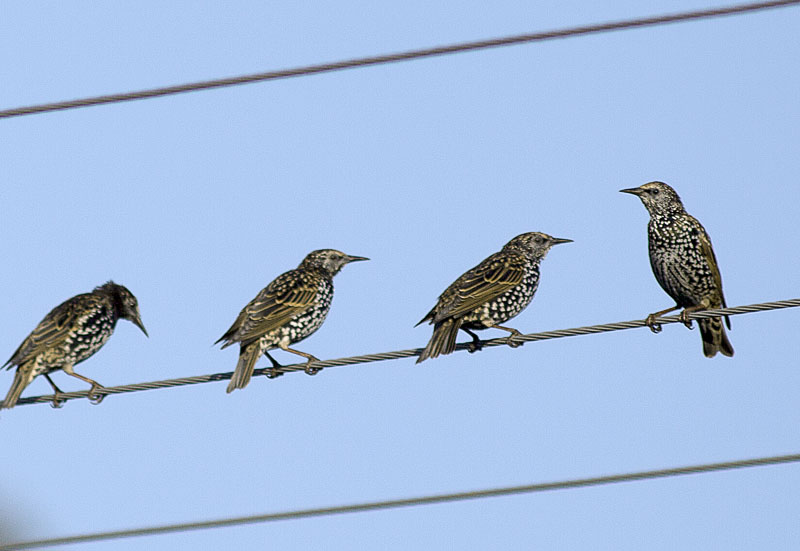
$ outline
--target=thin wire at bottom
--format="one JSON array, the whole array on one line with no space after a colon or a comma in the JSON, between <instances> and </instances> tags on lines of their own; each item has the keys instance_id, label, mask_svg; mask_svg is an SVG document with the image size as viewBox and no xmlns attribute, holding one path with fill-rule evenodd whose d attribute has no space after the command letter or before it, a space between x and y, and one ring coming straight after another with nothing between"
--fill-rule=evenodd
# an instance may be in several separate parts
<instances>
[{"instance_id":1,"label":"thin wire at bottom","mask_svg":"<svg viewBox=\"0 0 800 551\"><path fill-rule=\"evenodd\" d=\"M181 532L267 522L389 509L469 500L611 484L754 467L800 462L800 454L792 454L672 468L534 484L390 500L299 510L157 526L37 540L0 545L0 551L20 550L69 544Z\"/></svg>"}]
</instances>

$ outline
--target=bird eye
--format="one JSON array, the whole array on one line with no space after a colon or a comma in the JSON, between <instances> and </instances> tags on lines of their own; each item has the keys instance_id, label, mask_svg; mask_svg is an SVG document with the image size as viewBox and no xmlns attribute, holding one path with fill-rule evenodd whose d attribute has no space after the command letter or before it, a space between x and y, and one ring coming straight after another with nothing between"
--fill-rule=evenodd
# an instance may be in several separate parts
<instances>
[{"instance_id":1,"label":"bird eye","mask_svg":"<svg viewBox=\"0 0 800 551\"><path fill-rule=\"evenodd\" d=\"M652 195L656 195L660 192L659 191L658 189L652 189L650 190L649 190Z\"/></svg>"},{"instance_id":2,"label":"bird eye","mask_svg":"<svg viewBox=\"0 0 800 551\"><path fill-rule=\"evenodd\" d=\"M541 244L543 241L542 236L541 238L540 236L535 238L535 241L537 244Z\"/></svg>"}]
</instances>

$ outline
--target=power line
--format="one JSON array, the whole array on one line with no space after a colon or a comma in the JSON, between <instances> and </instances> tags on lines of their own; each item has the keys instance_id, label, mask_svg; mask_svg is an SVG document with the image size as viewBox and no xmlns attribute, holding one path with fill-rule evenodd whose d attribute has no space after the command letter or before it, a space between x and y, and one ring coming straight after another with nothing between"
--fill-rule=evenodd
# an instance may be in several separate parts
<instances>
[{"instance_id":1,"label":"power line","mask_svg":"<svg viewBox=\"0 0 800 551\"><path fill-rule=\"evenodd\" d=\"M124 93L118 93L9 109L0 111L0 119L32 114L157 97L202 90L337 71L352 68L384 64L469 51L606 32L745 13L798 4L800 0L774 0L715 8L573 27L555 30L502 37L373 56L340 61L190 83Z\"/></svg>"},{"instance_id":2,"label":"power line","mask_svg":"<svg viewBox=\"0 0 800 551\"><path fill-rule=\"evenodd\" d=\"M228 380L232 377L232 371L207 375L203 375L110 387L95 390L95 394L107 395L118 394ZM637 328L646 326L644 319L627 321L528 334L515 337L514 340L521 342L541 341L559 338L595 334ZM692 320L773 310L800 306L800 298L719 309L712 309L693 313L688 316ZM423 349L417 348L313 362L312 366L318 369L360 364L418 356ZM276 372L281 374L290 372L305 371L306 363L299 363L276 368L260 368L254 370L254 376L266 375ZM20 399L16 405L39 403L52 403L53 395L42 395ZM63 401L88 397L88 390L60 393L58 398ZM507 344L507 337L482 341L485 347L503 346ZM661 325L680 322L678 315L656 318L657 323ZM467 350L467 344L458 344L456 350Z\"/></svg>"},{"instance_id":3,"label":"power line","mask_svg":"<svg viewBox=\"0 0 800 551\"><path fill-rule=\"evenodd\" d=\"M401 499L280 512L195 522L180 523L125 530L110 531L0 545L0 551L10 551L142 536L155 535L249 524L362 512L471 500L476 499L596 486L627 482L756 467L800 462L800 454L792 454L663 469L525 485L443 494L430 495Z\"/></svg>"}]
</instances>

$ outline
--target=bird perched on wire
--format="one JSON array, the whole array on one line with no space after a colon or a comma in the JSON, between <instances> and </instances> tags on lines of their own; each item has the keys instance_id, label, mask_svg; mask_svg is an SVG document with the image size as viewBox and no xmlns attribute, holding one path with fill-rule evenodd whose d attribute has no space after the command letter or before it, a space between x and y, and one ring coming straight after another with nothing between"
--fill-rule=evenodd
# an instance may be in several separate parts
<instances>
[{"instance_id":1,"label":"bird perched on wire","mask_svg":"<svg viewBox=\"0 0 800 551\"><path fill-rule=\"evenodd\" d=\"M110 281L89 292L72 297L49 312L3 366L8 368L17 367L13 383L2 405L3 408L11 408L16 404L23 390L39 375L44 375L54 390L53 406L58 407L60 390L49 377L49 373L60 369L69 375L91 384L89 399L98 404L104 396L95 394L97 389L104 388L99 383L74 371L74 366L87 359L99 350L111 336L119 318L128 319L148 335L142 322L136 297L125 287Z\"/></svg>"},{"instance_id":2,"label":"bird perched on wire","mask_svg":"<svg viewBox=\"0 0 800 551\"><path fill-rule=\"evenodd\" d=\"M655 318L683 307L680 319L690 330L693 324L687 315L693 312L711 308L726 307L720 271L709 236L700 222L686 212L678 195L670 186L662 182L653 181L636 188L619 190L638 196L650 214L648 229L650 263L658 283L676 302L676 306L648 315L646 322L653 332L660 332L660 325L655 323ZM720 318L698 319L705 357L714 357L718 351L726 356L733 356L734 351L728 339ZM726 325L730 329L729 317L725 316Z\"/></svg>"},{"instance_id":3,"label":"bird perched on wire","mask_svg":"<svg viewBox=\"0 0 800 551\"><path fill-rule=\"evenodd\" d=\"M552 246L573 241L531 231L515 237L505 245L501 251L492 255L460 277L441 294L436 305L417 325L427 321L434 325L433 336L415 363L444 354L451 354L455 349L459 328L469 334L473 339L468 349L472 352L481 349L481 341L473 331L492 327L510 332L507 343L511 347L521 346L512 337L522 334L515 329L499 325L518 315L532 300L539 284L539 264Z\"/></svg>"},{"instance_id":4,"label":"bird perched on wire","mask_svg":"<svg viewBox=\"0 0 800 551\"><path fill-rule=\"evenodd\" d=\"M311 367L312 362L319 360L312 355L290 348L291 344L301 341L319 329L329 312L333 295L333 277L349 262L370 260L364 257L352 256L333 249L324 249L310 252L297 268L280 275L243 308L231 327L215 344L225 341L221 349L240 342L240 355L235 371L227 388L227 392L247 386L252 375L257 360L263 353L271 361L273 368L268 376L273 377L281 374L273 369L281 367L267 351L278 348L299 355L307 359L305 371L309 374L316 374L319 370Z\"/></svg>"}]
</instances>

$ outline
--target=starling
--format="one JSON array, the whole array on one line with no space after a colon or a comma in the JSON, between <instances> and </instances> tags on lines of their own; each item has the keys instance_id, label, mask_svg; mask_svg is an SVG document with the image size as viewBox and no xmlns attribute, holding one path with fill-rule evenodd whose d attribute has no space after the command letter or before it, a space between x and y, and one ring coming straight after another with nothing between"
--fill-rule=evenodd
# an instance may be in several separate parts
<instances>
[{"instance_id":1,"label":"starling","mask_svg":"<svg viewBox=\"0 0 800 551\"><path fill-rule=\"evenodd\" d=\"M472 352L481 349L481 341L473 331L492 327L510 332L506 343L514 348L521 345L511 340L522 333L515 329L499 325L518 315L532 300L539 284L539 264L553 245L573 242L569 239L556 238L540 232L529 232L515 237L505 245L501 251L492 255L460 277L441 294L436 305L417 325L427 321L434 325L433 336L419 357L416 363L445 354L451 354L455 349L458 330L463 330L473 338L468 349Z\"/></svg>"},{"instance_id":2,"label":"starling","mask_svg":"<svg viewBox=\"0 0 800 551\"><path fill-rule=\"evenodd\" d=\"M118 319L123 318L131 321L147 335L145 328L141 320L137 299L127 288L110 281L88 293L78 295L67 300L50 311L3 366L8 368L17 367L13 383L1 407L10 408L16 404L22 392L38 375L43 374L54 389L53 405L57 407L59 403L58 396L61 392L49 377L50 372L61 369L69 375L91 384L89 399L98 404L103 398L93 392L102 387L98 382L74 372L73 367L90 357L102 347L113 333Z\"/></svg>"},{"instance_id":3,"label":"starling","mask_svg":"<svg viewBox=\"0 0 800 551\"><path fill-rule=\"evenodd\" d=\"M318 360L312 355L290 348L291 344L301 341L319 329L330 309L333 293L333 277L349 262L369 260L365 257L351 256L333 249L322 249L309 253L297 268L280 275L243 308L231 327L215 344L224 341L222 349L240 342L240 356L235 370L226 392L247 386L252 375L256 361L264 353L272 363L273 368L281 367L267 351L277 348L299 355L307 359L306 372L312 375L320 371L311 367L311 363ZM275 371L271 371L270 378L278 375Z\"/></svg>"},{"instance_id":4,"label":"starling","mask_svg":"<svg viewBox=\"0 0 800 551\"><path fill-rule=\"evenodd\" d=\"M686 212L678 195L670 186L662 182L654 181L636 188L619 190L623 192L637 195L650 213L648 229L650 263L656 279L665 292L675 300L676 306L648 315L646 322L654 333L662 330L654 320L663 314L682 308L681 321L691 330L690 313L711 308L727 307L723 294L721 276L709 236L700 222ZM698 319L705 357L712 358L718 352L730 357L735 353L719 318ZM726 326L730 329L730 319L725 315Z\"/></svg>"}]
</instances>

